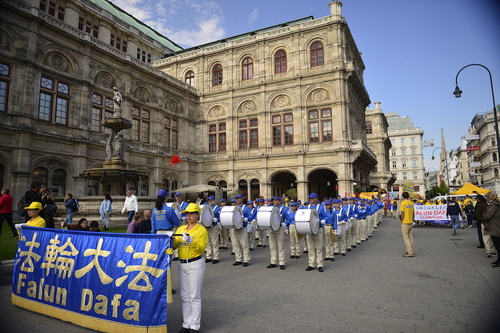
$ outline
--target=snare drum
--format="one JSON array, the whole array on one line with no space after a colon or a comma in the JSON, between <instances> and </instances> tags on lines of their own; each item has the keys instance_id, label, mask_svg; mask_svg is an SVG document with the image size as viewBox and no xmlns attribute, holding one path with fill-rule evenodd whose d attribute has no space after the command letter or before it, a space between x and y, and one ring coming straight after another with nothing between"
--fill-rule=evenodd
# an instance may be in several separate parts
<instances>
[{"instance_id":1,"label":"snare drum","mask_svg":"<svg viewBox=\"0 0 500 333\"><path fill-rule=\"evenodd\" d=\"M308 234L316 235L319 231L319 222L318 211L315 209L297 209L295 216L295 224L298 235L299 234L305 235Z\"/></svg>"},{"instance_id":2,"label":"snare drum","mask_svg":"<svg viewBox=\"0 0 500 333\"><path fill-rule=\"evenodd\" d=\"M212 226L213 221L214 217L214 212L211 206L206 204L200 206L201 210L201 212L199 222L201 224L207 228Z\"/></svg>"},{"instance_id":3,"label":"snare drum","mask_svg":"<svg viewBox=\"0 0 500 333\"><path fill-rule=\"evenodd\" d=\"M230 229L239 229L243 228L243 212L241 206L223 206L220 212L220 221L223 228Z\"/></svg>"},{"instance_id":4,"label":"snare drum","mask_svg":"<svg viewBox=\"0 0 500 333\"><path fill-rule=\"evenodd\" d=\"M263 206L258 209L257 215L257 219L256 217L258 228L261 230L269 230L278 231L281 224L281 220L279 211L279 207L273 206Z\"/></svg>"}]
</instances>

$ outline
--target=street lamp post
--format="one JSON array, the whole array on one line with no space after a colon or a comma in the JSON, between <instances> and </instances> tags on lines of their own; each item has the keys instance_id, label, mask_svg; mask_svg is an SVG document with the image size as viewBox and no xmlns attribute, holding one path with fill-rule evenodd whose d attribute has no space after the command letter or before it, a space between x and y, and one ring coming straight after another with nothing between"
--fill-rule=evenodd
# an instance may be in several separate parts
<instances>
[{"instance_id":1,"label":"street lamp post","mask_svg":"<svg viewBox=\"0 0 500 333\"><path fill-rule=\"evenodd\" d=\"M444 148L440 147L436 147L433 151L432 154L432 158L430 159L434 160L435 159L434 154L435 150L440 149L445 152L445 161L446 169L447 181L448 191L450 191L450 185L449 172L448 159L447 152Z\"/></svg>"},{"instance_id":2,"label":"street lamp post","mask_svg":"<svg viewBox=\"0 0 500 333\"><path fill-rule=\"evenodd\" d=\"M460 69L456 75L456 86L455 90L453 94L454 94L456 98L460 98L462 93L462 92L458 86L458 77L462 70L463 70L468 67L473 66L479 66L483 68L488 72L490 80L491 91L493 103L494 123L495 130L496 136L497 156L497 160L499 160L500 158L500 139L498 121L497 112L497 108L495 100L493 84L492 76L490 70L485 66L481 64L469 64Z\"/></svg>"}]
</instances>

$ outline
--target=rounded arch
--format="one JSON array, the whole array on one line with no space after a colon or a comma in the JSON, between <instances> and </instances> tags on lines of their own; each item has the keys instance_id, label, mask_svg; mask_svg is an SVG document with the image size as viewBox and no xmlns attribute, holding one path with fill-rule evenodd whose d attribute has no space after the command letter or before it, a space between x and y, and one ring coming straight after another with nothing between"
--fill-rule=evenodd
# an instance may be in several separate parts
<instances>
[{"instance_id":1,"label":"rounded arch","mask_svg":"<svg viewBox=\"0 0 500 333\"><path fill-rule=\"evenodd\" d=\"M57 155L41 155L43 156L36 157L31 160L28 169L31 174L36 167L43 167L47 168L52 173L55 169L62 169L67 171L71 179L74 174L75 170L72 163L69 163L67 159Z\"/></svg>"},{"instance_id":2,"label":"rounded arch","mask_svg":"<svg viewBox=\"0 0 500 333\"><path fill-rule=\"evenodd\" d=\"M44 64L56 70L57 71L65 73L71 76L76 75L76 72L80 70L79 64L77 58L70 52L63 48L59 47L59 45L47 45L39 55L39 60Z\"/></svg>"},{"instance_id":3,"label":"rounded arch","mask_svg":"<svg viewBox=\"0 0 500 333\"><path fill-rule=\"evenodd\" d=\"M158 99L155 93L151 87L143 83L137 82L131 86L130 90L132 95L134 99L143 103L147 103L148 104L152 103L156 103Z\"/></svg>"},{"instance_id":4,"label":"rounded arch","mask_svg":"<svg viewBox=\"0 0 500 333\"><path fill-rule=\"evenodd\" d=\"M249 113L253 113L259 111L261 106L259 100L253 96L245 96L245 97L238 99L234 104L234 109L237 110L237 114L239 115L243 115Z\"/></svg>"},{"instance_id":5,"label":"rounded arch","mask_svg":"<svg viewBox=\"0 0 500 333\"><path fill-rule=\"evenodd\" d=\"M306 173L306 179L308 183L309 187L308 193L317 193L320 199L324 197L335 197L339 194L338 191L338 173L331 168L327 167L317 167L310 170Z\"/></svg>"},{"instance_id":6,"label":"rounded arch","mask_svg":"<svg viewBox=\"0 0 500 333\"><path fill-rule=\"evenodd\" d=\"M290 54L291 50L289 46L284 44L279 44L281 45L277 45L269 49L268 57L272 58L273 60L276 53L277 52L281 50L283 50L286 52L287 56Z\"/></svg>"},{"instance_id":7,"label":"rounded arch","mask_svg":"<svg viewBox=\"0 0 500 333\"><path fill-rule=\"evenodd\" d=\"M311 36L305 41L305 45L308 51L315 42L321 42L323 46L323 48L326 48L326 44L327 42L324 37L320 36Z\"/></svg>"},{"instance_id":8,"label":"rounded arch","mask_svg":"<svg viewBox=\"0 0 500 333\"><path fill-rule=\"evenodd\" d=\"M293 188L296 188L297 175L293 171L288 169L284 170L285 169L281 169L275 171L269 175L269 181L271 185L271 194L273 197L276 196L282 197L283 194L287 194L288 191Z\"/></svg>"},{"instance_id":9,"label":"rounded arch","mask_svg":"<svg viewBox=\"0 0 500 333\"><path fill-rule=\"evenodd\" d=\"M99 65L91 71L90 76L96 87L101 87L105 89L110 93L113 93L112 87L118 86L118 82L121 82L120 74L117 73L113 70L106 68L105 66Z\"/></svg>"},{"instance_id":10,"label":"rounded arch","mask_svg":"<svg viewBox=\"0 0 500 333\"><path fill-rule=\"evenodd\" d=\"M217 103L210 103L210 104L206 106L204 113L205 114L207 118L217 118L226 117L227 115L227 107L222 103L215 102Z\"/></svg>"}]
</instances>

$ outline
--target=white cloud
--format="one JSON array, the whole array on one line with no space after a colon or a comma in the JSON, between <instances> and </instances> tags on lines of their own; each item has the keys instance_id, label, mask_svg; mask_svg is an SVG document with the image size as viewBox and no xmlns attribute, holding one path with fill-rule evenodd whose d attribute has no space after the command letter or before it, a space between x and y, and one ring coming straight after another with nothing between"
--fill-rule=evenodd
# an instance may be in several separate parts
<instances>
[{"instance_id":1,"label":"white cloud","mask_svg":"<svg viewBox=\"0 0 500 333\"><path fill-rule=\"evenodd\" d=\"M259 14L259 10L258 8L254 8L254 10L250 13L248 17L249 19L248 24L250 25L254 23L258 18Z\"/></svg>"}]
</instances>

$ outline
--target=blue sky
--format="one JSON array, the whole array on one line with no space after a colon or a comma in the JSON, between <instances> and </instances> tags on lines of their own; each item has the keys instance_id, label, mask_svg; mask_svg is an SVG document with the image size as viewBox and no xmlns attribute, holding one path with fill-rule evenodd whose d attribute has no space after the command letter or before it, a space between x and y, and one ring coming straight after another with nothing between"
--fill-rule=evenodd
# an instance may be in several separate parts
<instances>
[{"instance_id":1,"label":"blue sky","mask_svg":"<svg viewBox=\"0 0 500 333\"><path fill-rule=\"evenodd\" d=\"M471 63L479 63L489 68L493 76L497 104L500 104L500 4L499 0L343 0L342 13L349 26L365 64L365 84L372 102L382 102L381 107L385 113L395 112L411 118L416 126L424 131L424 140L434 140L436 148L440 146L441 128L444 130L447 150L459 147L461 138L466 134L471 121L475 114L492 110L493 106L488 73L482 68L475 66L465 69L459 76L459 85L464 94L457 100L453 95L456 74L463 67ZM328 0L255 0L251 1L233 0L112 0L115 4L157 30L181 46L189 47L312 15L317 18L329 15ZM430 160L434 148L424 148L425 167L438 167L438 162Z\"/></svg>"}]
</instances>

